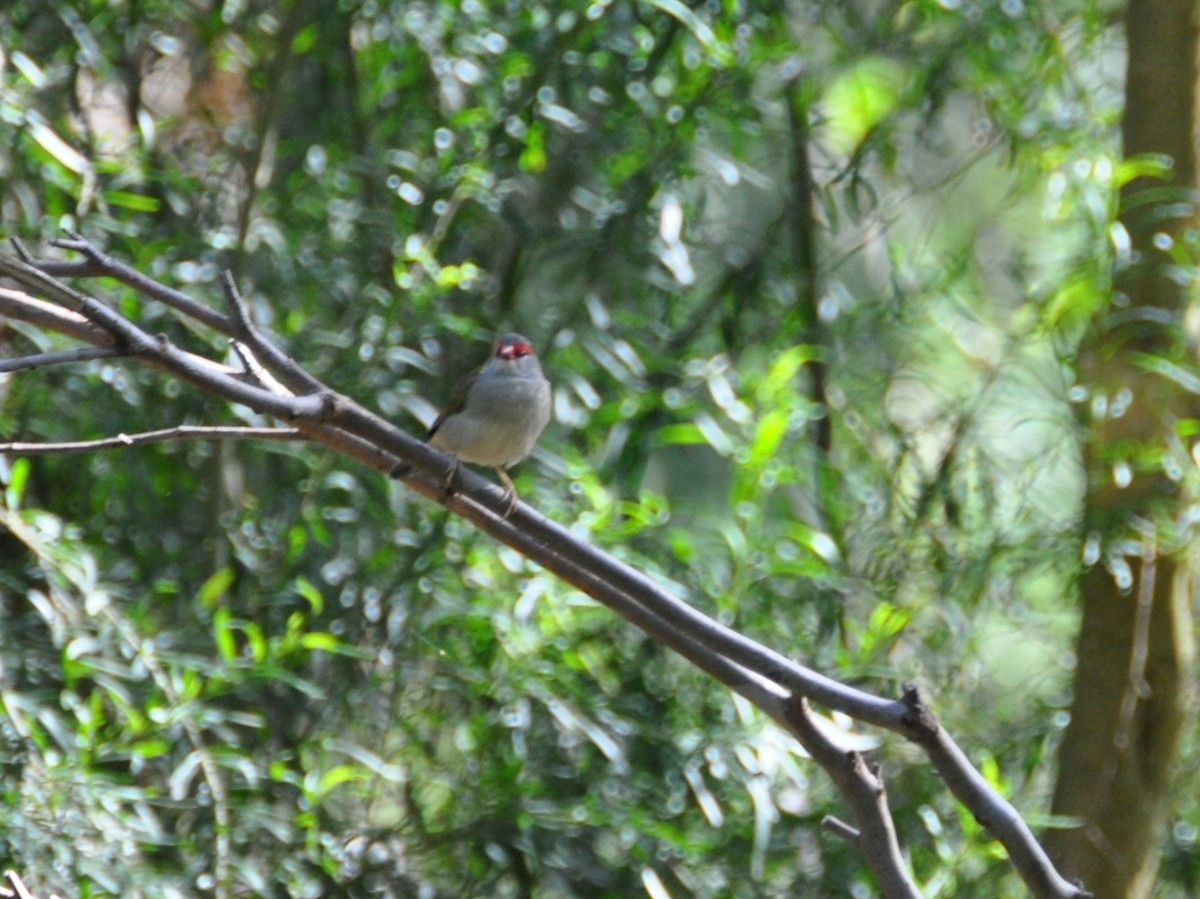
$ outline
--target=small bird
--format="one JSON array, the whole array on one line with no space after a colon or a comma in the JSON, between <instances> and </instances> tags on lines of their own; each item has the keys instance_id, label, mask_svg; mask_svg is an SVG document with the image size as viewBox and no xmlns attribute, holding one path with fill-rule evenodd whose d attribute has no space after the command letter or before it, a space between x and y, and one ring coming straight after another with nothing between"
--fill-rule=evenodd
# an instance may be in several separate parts
<instances>
[{"instance_id":1,"label":"small bird","mask_svg":"<svg viewBox=\"0 0 1200 899\"><path fill-rule=\"evenodd\" d=\"M509 505L506 516L515 509L517 501L515 488L506 470L528 456L551 416L551 390L530 342L521 334L505 333L498 339L493 354L481 368L462 382L427 433L430 445L454 456L455 460L494 467L503 483ZM453 470L447 482L447 489L454 476Z\"/></svg>"}]
</instances>

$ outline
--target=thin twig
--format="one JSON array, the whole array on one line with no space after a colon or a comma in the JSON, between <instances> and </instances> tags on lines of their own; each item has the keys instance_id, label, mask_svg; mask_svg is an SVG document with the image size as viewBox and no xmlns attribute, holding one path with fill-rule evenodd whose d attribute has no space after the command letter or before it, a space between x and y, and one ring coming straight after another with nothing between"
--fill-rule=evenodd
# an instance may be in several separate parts
<instances>
[{"instance_id":1,"label":"thin twig","mask_svg":"<svg viewBox=\"0 0 1200 899\"><path fill-rule=\"evenodd\" d=\"M228 335L250 347L256 359L261 359L294 393L301 394L325 392L329 389L290 357L264 338L254 324L230 271L226 270L221 275L221 284L230 312L230 320L233 326Z\"/></svg>"},{"instance_id":2,"label":"thin twig","mask_svg":"<svg viewBox=\"0 0 1200 899\"><path fill-rule=\"evenodd\" d=\"M860 831L847 823L832 815L825 815L820 822L821 827L826 830L853 845L857 846L860 836Z\"/></svg>"},{"instance_id":3,"label":"thin twig","mask_svg":"<svg viewBox=\"0 0 1200 899\"><path fill-rule=\"evenodd\" d=\"M273 427L205 426L181 425L173 428L130 434L120 434L113 437L82 441L66 442L14 442L0 443L0 452L26 456L74 454L112 449L120 449L160 442L183 440L211 440L248 439L290 441L309 439L297 429Z\"/></svg>"},{"instance_id":4,"label":"thin twig","mask_svg":"<svg viewBox=\"0 0 1200 899\"><path fill-rule=\"evenodd\" d=\"M4 876L12 886L12 890L7 894L16 897L16 899L36 899L36 897L30 892L17 872L11 869L4 872Z\"/></svg>"},{"instance_id":5,"label":"thin twig","mask_svg":"<svg viewBox=\"0 0 1200 899\"><path fill-rule=\"evenodd\" d=\"M11 359L0 360L0 373L11 373L35 369L54 365L69 364L122 355L114 345L106 347L84 347L71 350L30 355Z\"/></svg>"},{"instance_id":6,"label":"thin twig","mask_svg":"<svg viewBox=\"0 0 1200 899\"><path fill-rule=\"evenodd\" d=\"M10 237L9 242L15 253L21 260L32 264L36 261L24 245L24 243L15 237Z\"/></svg>"},{"instance_id":7,"label":"thin twig","mask_svg":"<svg viewBox=\"0 0 1200 899\"><path fill-rule=\"evenodd\" d=\"M264 367L251 350L248 345L238 340L233 340L230 347L238 357L247 373L252 376L256 383L280 396L291 396L295 394L288 389Z\"/></svg>"}]
</instances>

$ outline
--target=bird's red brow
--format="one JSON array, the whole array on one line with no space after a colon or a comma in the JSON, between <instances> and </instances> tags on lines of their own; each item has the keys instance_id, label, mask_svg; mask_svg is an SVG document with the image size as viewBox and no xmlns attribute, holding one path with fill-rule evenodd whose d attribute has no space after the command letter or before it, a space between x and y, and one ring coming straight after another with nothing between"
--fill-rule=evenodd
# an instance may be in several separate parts
<instances>
[{"instance_id":1,"label":"bird's red brow","mask_svg":"<svg viewBox=\"0 0 1200 899\"><path fill-rule=\"evenodd\" d=\"M532 355L533 351L531 345L527 343L510 343L497 345L497 353L501 358L512 359Z\"/></svg>"}]
</instances>

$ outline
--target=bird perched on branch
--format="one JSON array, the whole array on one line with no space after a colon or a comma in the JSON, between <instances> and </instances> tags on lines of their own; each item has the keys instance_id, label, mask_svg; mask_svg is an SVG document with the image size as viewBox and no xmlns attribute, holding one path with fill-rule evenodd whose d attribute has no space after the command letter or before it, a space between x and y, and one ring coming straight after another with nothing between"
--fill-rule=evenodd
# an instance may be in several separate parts
<instances>
[{"instance_id":1,"label":"bird perched on branch","mask_svg":"<svg viewBox=\"0 0 1200 899\"><path fill-rule=\"evenodd\" d=\"M517 500L515 489L506 469L527 457L549 420L551 412L551 391L530 341L520 334L506 333L498 339L493 354L482 367L461 383L429 430L428 441L433 447L453 455L456 460L495 467L509 500L508 515L515 509ZM447 479L448 488L457 469Z\"/></svg>"}]
</instances>

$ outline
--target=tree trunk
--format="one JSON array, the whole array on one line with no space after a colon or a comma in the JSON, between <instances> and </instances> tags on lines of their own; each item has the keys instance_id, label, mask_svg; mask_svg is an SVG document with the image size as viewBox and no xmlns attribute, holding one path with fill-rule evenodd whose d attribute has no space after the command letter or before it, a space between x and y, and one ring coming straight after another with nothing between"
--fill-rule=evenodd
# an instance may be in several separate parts
<instances>
[{"instance_id":1,"label":"tree trunk","mask_svg":"<svg viewBox=\"0 0 1200 899\"><path fill-rule=\"evenodd\" d=\"M1078 878L1101 899L1136 899L1150 895L1164 840L1175 761L1191 708L1194 655L1194 537L1188 532L1156 536L1148 522L1171 523L1182 515L1185 503L1180 488L1157 466L1139 470L1133 447L1165 448L1175 417L1195 416L1194 397L1137 363L1138 353L1164 353L1180 339L1186 300L1183 289L1166 275L1167 256L1153 239L1158 232L1174 237L1198 221L1194 213L1162 217L1163 205L1139 202L1138 194L1149 188L1162 190L1163 182L1133 182L1124 190L1122 220L1134 243L1133 266L1118 284L1132 308L1167 309L1177 322L1166 327L1150 316L1121 315L1121 324L1100 328L1081 350L1082 378L1095 394L1113 398L1123 388L1132 394L1125 414L1097 413L1088 435L1089 492L1084 532L1099 543L1102 557L1082 578L1083 608L1071 718L1059 755L1059 771L1053 803L1053 813L1080 819L1081 826L1050 832L1047 843L1068 876ZM1174 161L1172 186L1183 192L1197 188L1196 110L1199 4L1193 0L1130 0L1126 23L1129 51L1123 135L1125 155L1164 153ZM1117 578L1109 569L1120 540L1142 547L1128 561L1130 578ZM1133 480L1123 487L1115 483L1114 466L1128 461Z\"/></svg>"}]
</instances>

